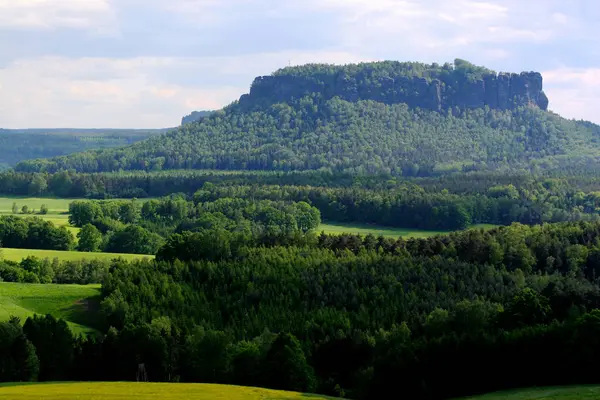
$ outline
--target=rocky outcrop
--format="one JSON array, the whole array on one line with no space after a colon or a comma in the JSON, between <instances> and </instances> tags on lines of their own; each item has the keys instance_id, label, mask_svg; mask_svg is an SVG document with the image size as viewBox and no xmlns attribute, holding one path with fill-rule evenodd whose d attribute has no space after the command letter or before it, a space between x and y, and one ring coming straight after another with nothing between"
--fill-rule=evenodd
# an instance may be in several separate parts
<instances>
[{"instance_id":1,"label":"rocky outcrop","mask_svg":"<svg viewBox=\"0 0 600 400\"><path fill-rule=\"evenodd\" d=\"M203 118L210 116L213 112L214 111L193 111L192 113L183 117L182 120L181 125L183 125L199 121Z\"/></svg>"},{"instance_id":2,"label":"rocky outcrop","mask_svg":"<svg viewBox=\"0 0 600 400\"><path fill-rule=\"evenodd\" d=\"M291 74L280 73L256 78L248 95L243 95L239 102L241 106L253 106L292 101L305 96L316 94L325 99L337 96L347 101L372 100L388 104L405 103L412 107L416 107L438 111L454 107L465 108L481 108L487 106L494 109L512 109L522 106L536 106L543 110L548 109L548 99L542 89L542 75L536 72L510 73L497 74L490 71L477 78L457 70L445 71L425 71L424 76L408 76L404 74L368 74L355 69L351 73L342 67L327 74Z\"/></svg>"}]
</instances>

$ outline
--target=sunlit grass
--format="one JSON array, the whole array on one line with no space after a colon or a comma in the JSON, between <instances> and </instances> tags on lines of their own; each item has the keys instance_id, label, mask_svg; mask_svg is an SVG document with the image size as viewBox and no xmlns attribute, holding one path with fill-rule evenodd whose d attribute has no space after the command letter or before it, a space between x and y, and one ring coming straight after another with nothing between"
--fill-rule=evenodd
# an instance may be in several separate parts
<instances>
[{"instance_id":1,"label":"sunlit grass","mask_svg":"<svg viewBox=\"0 0 600 400\"><path fill-rule=\"evenodd\" d=\"M405 228L393 228L376 225L343 223L322 223L316 231L320 233L322 230L327 234L340 234L344 233L365 235L372 234L375 236L381 236L395 238L403 237L406 238L425 238L448 233L451 231L444 231L428 230ZM495 225L487 224L478 224L470 227L469 229L490 229L496 226Z\"/></svg>"},{"instance_id":2,"label":"sunlit grass","mask_svg":"<svg viewBox=\"0 0 600 400\"><path fill-rule=\"evenodd\" d=\"M75 400L84 399L107 400L117 399L122 400L134 399L145 400L173 399L198 400L280 400L307 399L324 400L333 398L324 396L281 391L270 390L259 388L209 384L148 383L128 382L102 383L83 383L17 384L8 384L0 385L0 398L7 400L30 400L43 398L45 400Z\"/></svg>"},{"instance_id":3,"label":"sunlit grass","mask_svg":"<svg viewBox=\"0 0 600 400\"><path fill-rule=\"evenodd\" d=\"M57 258L62 261L74 261L86 259L94 259L111 260L117 258L122 258L129 261L138 259L149 258L154 258L154 255L125 254L117 253L106 253L96 252L92 253L88 252L68 251L48 250L26 249L4 248L2 250L2 255L5 260L14 261L18 262L29 256L34 256L41 259L47 258L52 259Z\"/></svg>"}]
</instances>

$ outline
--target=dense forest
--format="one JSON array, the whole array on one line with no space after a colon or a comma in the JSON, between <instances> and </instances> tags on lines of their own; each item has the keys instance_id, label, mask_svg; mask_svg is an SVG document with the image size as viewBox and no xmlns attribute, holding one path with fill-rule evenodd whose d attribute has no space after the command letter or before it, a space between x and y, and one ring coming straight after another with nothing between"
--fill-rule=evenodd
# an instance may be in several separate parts
<instances>
[{"instance_id":1,"label":"dense forest","mask_svg":"<svg viewBox=\"0 0 600 400\"><path fill-rule=\"evenodd\" d=\"M475 230L427 239L398 240L370 237L321 235L316 242L299 246L245 247L235 254L208 259L206 255L168 251L173 244L193 249L193 234L165 244L159 261L115 262L102 271L102 334L74 338L64 323L49 316L28 319L22 327L15 319L1 325L2 352L2 380L133 380L139 363L144 362L151 381L217 382L326 393L357 399L376 398L399 390L404 398L441 399L513 387L594 382L592 354L597 350L600 298L598 283L600 224L578 222L527 227L519 224L490 231Z\"/></svg>"},{"instance_id":2,"label":"dense forest","mask_svg":"<svg viewBox=\"0 0 600 400\"><path fill-rule=\"evenodd\" d=\"M75 170L79 172L107 172L123 170L154 171L184 169L296 171L323 169L360 175L386 173L395 176L429 176L467 170L523 169L530 172L551 170L557 166L595 164L600 152L597 144L600 127L590 123L568 120L547 111L535 101L541 94L541 76L529 81L529 75L505 75L510 82L507 97L520 100L505 106L489 103L474 108L467 99L479 90L465 84L478 81L484 76L496 76L490 71L464 62L448 66L428 66L423 64L383 62L354 65L341 68L330 66L310 65L277 71L271 78L278 80L285 75L290 82L262 87L264 79L256 81L250 94L220 110L168 133L124 148L85 152L43 160L23 161L16 166L16 171L53 173L62 170ZM387 98L383 78L394 82L410 78L442 80L449 89L444 95L466 96L467 100L433 110L400 97ZM327 82L340 74L355 79L356 96L344 96ZM419 98L427 95L411 82L404 90Z\"/></svg>"},{"instance_id":3,"label":"dense forest","mask_svg":"<svg viewBox=\"0 0 600 400\"><path fill-rule=\"evenodd\" d=\"M92 149L99 149L125 146L145 139L151 136L166 132L164 129L148 130L94 129L30 129L12 130L0 129L0 169L11 167L24 160L60 156Z\"/></svg>"}]
</instances>

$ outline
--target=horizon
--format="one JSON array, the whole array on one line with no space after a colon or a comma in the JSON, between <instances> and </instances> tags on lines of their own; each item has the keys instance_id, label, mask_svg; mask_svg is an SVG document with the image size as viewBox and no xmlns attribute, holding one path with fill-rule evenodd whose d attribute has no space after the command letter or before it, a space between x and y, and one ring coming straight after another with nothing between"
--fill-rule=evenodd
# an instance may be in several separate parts
<instances>
[{"instance_id":1,"label":"horizon","mask_svg":"<svg viewBox=\"0 0 600 400\"><path fill-rule=\"evenodd\" d=\"M566 118L600 123L596 107L600 91L600 41L595 33L595 22L600 16L600 4L592 0L577 0L565 5L557 0L535 0L525 3L516 0L458 1L372 0L367 3L357 0L290 1L283 4L265 0L232 0L224 2L209 0L173 0L167 3L154 0L38 0L22 1L0 0L0 31L12 40L0 41L0 127L7 129L163 129L178 126L182 117L194 111L220 109L247 93L254 77L270 74L280 68L311 63L343 64L387 60L445 63L460 58L496 71L536 71L542 74L551 110Z\"/></svg>"}]
</instances>

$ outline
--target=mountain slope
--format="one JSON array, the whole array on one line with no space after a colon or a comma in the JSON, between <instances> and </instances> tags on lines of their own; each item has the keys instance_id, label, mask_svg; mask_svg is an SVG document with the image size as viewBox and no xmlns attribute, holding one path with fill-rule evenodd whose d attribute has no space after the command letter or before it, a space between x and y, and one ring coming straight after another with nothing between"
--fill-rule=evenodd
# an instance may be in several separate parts
<instances>
[{"instance_id":1,"label":"mountain slope","mask_svg":"<svg viewBox=\"0 0 600 400\"><path fill-rule=\"evenodd\" d=\"M87 152L52 159L21 162L15 169L22 171L56 171L62 169L73 169L83 172L130 170L192 169L309 170L322 168L359 173L387 172L404 176L425 175L462 169L541 168L565 162L572 156L593 158L600 154L599 138L600 127L593 124L567 120L544 110L547 102L536 73L500 74L457 60L457 65L450 70L434 65L386 62L354 65L342 67L312 65L288 68L275 72L269 79L257 78L249 94L222 110L191 124L187 124L173 131L124 148ZM427 95L419 91L423 82L439 87L440 103L426 103ZM497 83L509 77L508 100L499 102L504 95ZM392 90L380 82L402 82ZM333 87L331 81L341 79L347 83ZM349 86L356 88L354 97L347 95ZM491 90L484 82L496 82ZM484 90L477 89L482 81ZM471 100L482 98L482 103Z\"/></svg>"}]
</instances>

